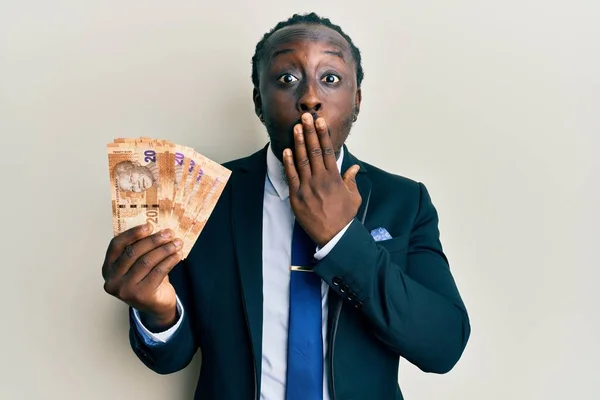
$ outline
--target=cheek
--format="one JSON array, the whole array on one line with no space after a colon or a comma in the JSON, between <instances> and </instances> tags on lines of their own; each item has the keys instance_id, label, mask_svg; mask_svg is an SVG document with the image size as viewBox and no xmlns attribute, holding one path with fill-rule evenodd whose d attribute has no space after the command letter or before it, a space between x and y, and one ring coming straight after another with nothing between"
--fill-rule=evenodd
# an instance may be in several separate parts
<instances>
[{"instance_id":1,"label":"cheek","mask_svg":"<svg viewBox=\"0 0 600 400\"><path fill-rule=\"evenodd\" d=\"M352 120L354 109L354 105L346 101L340 101L336 102L335 101L325 104L323 116L328 124L332 135L348 129L349 124Z\"/></svg>"},{"instance_id":2,"label":"cheek","mask_svg":"<svg viewBox=\"0 0 600 400\"><path fill-rule=\"evenodd\" d=\"M118 185L121 190L129 190L131 185L130 186L129 177L130 176L124 175L118 179Z\"/></svg>"},{"instance_id":3,"label":"cheek","mask_svg":"<svg viewBox=\"0 0 600 400\"><path fill-rule=\"evenodd\" d=\"M268 96L269 102L263 102L263 107L265 111L273 117L277 118L282 117L288 114L292 113L296 113L296 104L297 100L294 91L274 91Z\"/></svg>"},{"instance_id":4,"label":"cheek","mask_svg":"<svg viewBox=\"0 0 600 400\"><path fill-rule=\"evenodd\" d=\"M132 186L134 186L138 188L143 187L144 179L144 175L142 175L138 173L132 175Z\"/></svg>"},{"instance_id":5,"label":"cheek","mask_svg":"<svg viewBox=\"0 0 600 400\"><path fill-rule=\"evenodd\" d=\"M347 101L341 101L334 104L329 104L328 111L324 117L328 125L332 143L335 149L339 149L346 140L349 134L352 123L354 108L354 104L350 103Z\"/></svg>"},{"instance_id":6,"label":"cheek","mask_svg":"<svg viewBox=\"0 0 600 400\"><path fill-rule=\"evenodd\" d=\"M145 176L143 176L143 182L142 180L143 186L143 187L147 189L151 187L152 185L152 181L149 177Z\"/></svg>"},{"instance_id":7,"label":"cheek","mask_svg":"<svg viewBox=\"0 0 600 400\"><path fill-rule=\"evenodd\" d=\"M320 98L324 106L324 110L325 110L334 117L334 116L339 119L344 119L343 115L348 115L352 114L355 104L356 92L352 87L340 86L342 87L330 88L323 88L320 94Z\"/></svg>"}]
</instances>

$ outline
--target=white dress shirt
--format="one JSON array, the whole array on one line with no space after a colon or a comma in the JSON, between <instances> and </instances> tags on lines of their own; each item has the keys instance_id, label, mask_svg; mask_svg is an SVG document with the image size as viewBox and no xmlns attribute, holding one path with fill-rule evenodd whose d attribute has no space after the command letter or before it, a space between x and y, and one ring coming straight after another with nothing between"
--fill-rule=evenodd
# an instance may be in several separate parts
<instances>
[{"instance_id":1,"label":"white dress shirt","mask_svg":"<svg viewBox=\"0 0 600 400\"><path fill-rule=\"evenodd\" d=\"M282 163L278 160L269 145L267 153L267 170L263 206L263 239L262 243L263 279L263 320L261 388L260 399L265 400L283 400L285 396L285 388L287 364L287 353L291 248L294 220L289 199L289 191ZM178 298L177 305L180 317L176 324L166 332L152 333L142 324L137 310L133 310L135 322L139 332L147 345L154 346L168 341L180 326L185 311ZM327 301L328 285L322 281L322 328L324 373L323 386L323 400L329 400L326 369L327 339L327 318L328 312ZM314 256L318 261L327 255L347 230L349 224L321 249L317 248ZM340 171L343 159L343 147L336 165Z\"/></svg>"}]
</instances>

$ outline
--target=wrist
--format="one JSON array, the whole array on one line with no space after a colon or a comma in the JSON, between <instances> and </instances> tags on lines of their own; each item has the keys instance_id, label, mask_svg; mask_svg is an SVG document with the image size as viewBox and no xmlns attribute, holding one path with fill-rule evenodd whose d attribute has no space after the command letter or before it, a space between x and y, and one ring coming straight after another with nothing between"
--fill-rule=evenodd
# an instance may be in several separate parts
<instances>
[{"instance_id":1,"label":"wrist","mask_svg":"<svg viewBox=\"0 0 600 400\"><path fill-rule=\"evenodd\" d=\"M331 231L325 232L319 237L313 239L319 248L323 248L333 240L341 233L346 230L349 225L352 221L352 219L338 228L332 229Z\"/></svg>"},{"instance_id":2,"label":"wrist","mask_svg":"<svg viewBox=\"0 0 600 400\"><path fill-rule=\"evenodd\" d=\"M140 319L143 324L150 332L155 333L163 332L174 326L177 323L178 313L176 305L172 306L174 307L168 309L163 312L156 313L150 312L144 312L140 311Z\"/></svg>"}]
</instances>

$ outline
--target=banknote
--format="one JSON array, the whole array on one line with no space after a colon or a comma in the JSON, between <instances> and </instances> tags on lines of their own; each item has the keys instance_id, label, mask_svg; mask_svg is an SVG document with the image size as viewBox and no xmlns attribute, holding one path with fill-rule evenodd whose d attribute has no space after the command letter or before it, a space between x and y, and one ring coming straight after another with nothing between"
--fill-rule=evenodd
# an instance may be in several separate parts
<instances>
[{"instance_id":1,"label":"banknote","mask_svg":"<svg viewBox=\"0 0 600 400\"><path fill-rule=\"evenodd\" d=\"M144 157L155 159L153 167L154 167L158 185L158 189L159 219L161 228L171 228L171 213L176 176L175 171L175 151L176 145L170 141L156 139L145 137L139 138L118 138L113 141L123 146L129 145L144 149L152 146L147 151L149 155Z\"/></svg>"},{"instance_id":2,"label":"banknote","mask_svg":"<svg viewBox=\"0 0 600 400\"><path fill-rule=\"evenodd\" d=\"M160 220L160 210L161 186L166 178L160 176L159 166L164 163L163 159L162 146L157 142L141 142L139 143L113 143L107 145L113 217L113 231L115 235L119 234L130 228L149 222L153 225L154 229L161 229Z\"/></svg>"},{"instance_id":3,"label":"banknote","mask_svg":"<svg viewBox=\"0 0 600 400\"><path fill-rule=\"evenodd\" d=\"M216 177L212 183L211 187L207 194L202 206L199 212L195 218L190 228L184 233L184 239L183 254L187 256L191 250L193 246L206 224L216 204L218 199L222 194L230 174L220 172Z\"/></svg>"},{"instance_id":4,"label":"banknote","mask_svg":"<svg viewBox=\"0 0 600 400\"><path fill-rule=\"evenodd\" d=\"M189 202L193 188L197 184L199 171L201 167L201 161L198 157L198 153L189 147L185 152L184 157L183 168L181 181L177 189L173 206L171 220L174 221L177 237L183 237L179 227L181 224L181 219L188 206L195 206Z\"/></svg>"},{"instance_id":5,"label":"banknote","mask_svg":"<svg viewBox=\"0 0 600 400\"><path fill-rule=\"evenodd\" d=\"M179 223L177 231L180 236L184 241L183 251L184 255L188 254L203 228L208 218L212 212L222 192L221 183L226 183L230 176L230 171L211 160L199 154L195 156L195 163L194 168L191 173L192 181L190 184L184 209L177 212Z\"/></svg>"},{"instance_id":6,"label":"banknote","mask_svg":"<svg viewBox=\"0 0 600 400\"><path fill-rule=\"evenodd\" d=\"M179 193L183 186L183 183L186 178L186 170L189 166L189 152L194 150L193 149L180 145L175 144L175 150L174 162L174 184L172 196L173 202L170 210L169 221L170 227L175 230L177 228L178 222L176 216L173 212L178 203L181 205L182 197ZM187 163L188 167L185 167Z\"/></svg>"},{"instance_id":7,"label":"banknote","mask_svg":"<svg viewBox=\"0 0 600 400\"><path fill-rule=\"evenodd\" d=\"M130 228L149 222L154 226L154 231L167 228L172 229L177 237L184 241L183 258L186 258L202 231L229 179L231 172L216 162L188 147L165 140L146 137L139 138L118 138L107 145L113 217L113 233L117 235Z\"/></svg>"},{"instance_id":8,"label":"banknote","mask_svg":"<svg viewBox=\"0 0 600 400\"><path fill-rule=\"evenodd\" d=\"M208 198L208 196L216 178L208 173L204 173L204 169L200 169L195 175L193 187L193 197L191 194L186 205L182 210L178 211L178 218L179 222L178 229L178 233L184 240L186 235L191 228L195 220Z\"/></svg>"}]
</instances>

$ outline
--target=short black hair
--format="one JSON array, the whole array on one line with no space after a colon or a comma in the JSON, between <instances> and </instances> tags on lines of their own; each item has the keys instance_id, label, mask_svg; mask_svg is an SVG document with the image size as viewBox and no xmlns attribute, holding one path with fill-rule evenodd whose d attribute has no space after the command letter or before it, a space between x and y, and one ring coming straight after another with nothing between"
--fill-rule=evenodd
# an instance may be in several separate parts
<instances>
[{"instance_id":1,"label":"short black hair","mask_svg":"<svg viewBox=\"0 0 600 400\"><path fill-rule=\"evenodd\" d=\"M357 86L360 87L364 76L361 59L361 55L360 51L354 44L352 40L339 26L334 24L327 18L322 17L313 12L309 14L295 14L285 21L279 22L275 27L265 34L261 40L257 43L254 56L252 58L252 81L255 87L259 88L258 65L262 58L265 43L276 31L289 26L300 24L310 24L321 25L334 30L340 34L348 43L350 47L352 55L356 63Z\"/></svg>"}]
</instances>

